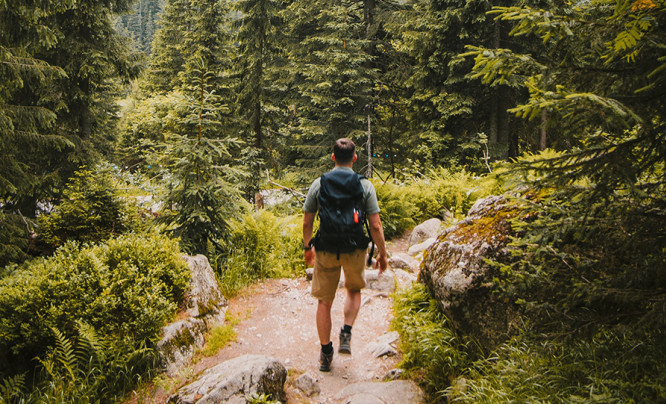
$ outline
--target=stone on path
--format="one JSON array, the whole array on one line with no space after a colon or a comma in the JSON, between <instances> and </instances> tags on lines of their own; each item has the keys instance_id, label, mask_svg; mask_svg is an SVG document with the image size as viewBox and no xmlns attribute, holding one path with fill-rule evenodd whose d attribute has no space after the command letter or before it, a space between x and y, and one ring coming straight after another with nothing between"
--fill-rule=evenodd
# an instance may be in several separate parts
<instances>
[{"instance_id":1,"label":"stone on path","mask_svg":"<svg viewBox=\"0 0 666 404\"><path fill-rule=\"evenodd\" d=\"M421 243L414 245L409 248L408 253L409 255L414 257L421 253L436 242L438 240L435 238L428 238L428 239Z\"/></svg>"},{"instance_id":2,"label":"stone on path","mask_svg":"<svg viewBox=\"0 0 666 404\"><path fill-rule=\"evenodd\" d=\"M395 345L396 341L399 339L399 335L397 331L393 331L383 335L376 341L368 345L366 349L373 357L392 356L396 355L397 351Z\"/></svg>"},{"instance_id":3,"label":"stone on path","mask_svg":"<svg viewBox=\"0 0 666 404\"><path fill-rule=\"evenodd\" d=\"M389 382L367 382L357 383L346 387L335 396L335 399L346 404L402 404L406 403L413 404L425 404L424 394L414 382L403 380L397 380Z\"/></svg>"},{"instance_id":4,"label":"stone on path","mask_svg":"<svg viewBox=\"0 0 666 404\"><path fill-rule=\"evenodd\" d=\"M414 272L418 269L420 262L415 259L411 256L405 253L395 253L389 258L388 262L392 269L401 269L406 270L410 272Z\"/></svg>"},{"instance_id":5,"label":"stone on path","mask_svg":"<svg viewBox=\"0 0 666 404\"><path fill-rule=\"evenodd\" d=\"M321 392L321 388L317 382L312 376L306 373L297 378L294 382L294 386L300 390L309 397L315 394L319 394Z\"/></svg>"},{"instance_id":6,"label":"stone on path","mask_svg":"<svg viewBox=\"0 0 666 404\"><path fill-rule=\"evenodd\" d=\"M408 244L410 247L420 243L430 238L436 238L439 234L441 229L442 221L436 218L432 218L416 226L412 231L408 240Z\"/></svg>"},{"instance_id":7,"label":"stone on path","mask_svg":"<svg viewBox=\"0 0 666 404\"><path fill-rule=\"evenodd\" d=\"M266 356L258 355L245 355L222 363L205 371L196 381L183 387L168 399L169 403L181 404L244 403L248 403L253 395L269 394L272 400L285 400L284 384L287 377L287 372L284 366L277 360Z\"/></svg>"}]
</instances>

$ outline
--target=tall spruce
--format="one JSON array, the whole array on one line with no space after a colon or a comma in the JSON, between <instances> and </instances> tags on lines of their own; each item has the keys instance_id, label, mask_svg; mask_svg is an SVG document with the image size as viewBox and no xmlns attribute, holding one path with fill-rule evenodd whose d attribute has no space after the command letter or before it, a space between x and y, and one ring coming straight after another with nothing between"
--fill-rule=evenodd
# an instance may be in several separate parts
<instances>
[{"instance_id":1,"label":"tall spruce","mask_svg":"<svg viewBox=\"0 0 666 404\"><path fill-rule=\"evenodd\" d=\"M338 137L350 137L360 145L365 144L367 132L367 118L373 94L374 79L377 73L371 62L373 58L368 52L363 2L355 1L329 2L315 2L295 1L290 6L291 34L294 47L290 50L293 84L297 92L292 111L293 117L291 131L294 137L297 154L296 163L323 171L327 165L326 160L332 142Z\"/></svg>"},{"instance_id":2,"label":"tall spruce","mask_svg":"<svg viewBox=\"0 0 666 404\"><path fill-rule=\"evenodd\" d=\"M240 134L247 144L244 158L253 174L247 191L251 198L258 192L262 169L269 166L275 166L280 157L283 142L280 138L280 129L286 115L286 109L281 102L284 95L284 80L281 71L285 64L284 59L281 11L284 1L268 0L241 0L234 3L234 8L238 13L234 23L234 28L237 33L236 40L238 44L238 60L235 69L238 80L237 95L238 99L236 116L240 119Z\"/></svg>"},{"instance_id":3,"label":"tall spruce","mask_svg":"<svg viewBox=\"0 0 666 404\"><path fill-rule=\"evenodd\" d=\"M93 1L58 1L45 4L24 4L20 2L4 2L0 11L3 23L8 25L2 29L2 51L3 69L10 79L3 84L3 104L15 106L0 113L5 118L2 126L8 137L3 137L8 156L6 160L12 183L21 184L18 188L7 183L11 204L29 216L34 216L37 200L50 198L58 194L67 178L81 165L91 161L99 150L109 150L108 134L109 124L114 115L110 95L114 90L114 79L131 76L132 62L127 48L111 24L112 15L128 10L129 2L119 0L101 3Z\"/></svg>"}]
</instances>

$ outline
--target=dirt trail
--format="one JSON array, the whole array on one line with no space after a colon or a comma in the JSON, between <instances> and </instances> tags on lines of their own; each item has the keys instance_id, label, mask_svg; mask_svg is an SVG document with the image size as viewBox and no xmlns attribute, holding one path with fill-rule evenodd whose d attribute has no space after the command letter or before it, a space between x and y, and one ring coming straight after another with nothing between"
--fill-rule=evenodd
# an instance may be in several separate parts
<instances>
[{"instance_id":1,"label":"dirt trail","mask_svg":"<svg viewBox=\"0 0 666 404\"><path fill-rule=\"evenodd\" d=\"M316 300L310 294L310 283L304 276L296 279L271 279L253 285L230 300L228 309L230 316L241 321L234 326L238 339L220 350L216 355L209 357L200 357L194 362L192 375L196 376L205 370L227 360L248 354L258 354L270 356L282 362L289 371L286 389L288 403L334 403L333 397L348 384L367 381L380 381L399 362L400 356L375 358L368 350L368 346L389 331L392 314L392 301L387 293L366 289L362 293L362 306L353 328L352 355L337 354L339 331L343 324L343 306L346 293L344 289L338 289L332 310L333 324L332 339L336 351L332 365L332 371L328 373L320 372L318 359L320 347L315 326ZM320 394L308 397L293 386L293 380L305 372L317 380L321 390ZM399 240L389 244L389 249L394 252L404 250L406 241ZM153 402L162 403L166 401L166 396L159 397L153 396Z\"/></svg>"},{"instance_id":2,"label":"dirt trail","mask_svg":"<svg viewBox=\"0 0 666 404\"><path fill-rule=\"evenodd\" d=\"M332 366L332 371L328 373L320 372L318 360L320 347L315 327L316 300L309 295L309 282L301 279L269 280L253 286L229 302L229 311L237 318L247 318L236 325L237 341L224 348L215 356L202 359L195 365L194 372L198 373L223 361L247 354L261 354L276 358L290 370L290 381L306 371L319 382L321 393L308 399L287 382L288 403L315 402L327 402L346 385L363 381L381 380L396 364L399 358L374 358L366 349L369 344L375 341L388 330L391 319L391 300L386 294L364 291L363 304L353 329L352 355L335 354ZM342 325L345 291L339 288L333 307L333 339L336 350L338 346L338 333Z\"/></svg>"}]
</instances>

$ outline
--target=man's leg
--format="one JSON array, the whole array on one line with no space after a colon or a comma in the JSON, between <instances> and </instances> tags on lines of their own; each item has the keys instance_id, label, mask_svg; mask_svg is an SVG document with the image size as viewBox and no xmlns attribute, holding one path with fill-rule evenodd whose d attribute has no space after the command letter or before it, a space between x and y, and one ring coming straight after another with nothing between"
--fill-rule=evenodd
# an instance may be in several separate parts
<instances>
[{"instance_id":1,"label":"man's leg","mask_svg":"<svg viewBox=\"0 0 666 404\"><path fill-rule=\"evenodd\" d=\"M344 306L344 325L353 326L355 320L359 311L361 302L361 290L353 290L347 289L347 295Z\"/></svg>"},{"instance_id":2,"label":"man's leg","mask_svg":"<svg viewBox=\"0 0 666 404\"><path fill-rule=\"evenodd\" d=\"M320 341L321 345L327 345L331 341L330 336L332 325L331 314L332 302L322 301L324 300L318 300L318 303L316 315L316 322L318 334Z\"/></svg>"}]
</instances>

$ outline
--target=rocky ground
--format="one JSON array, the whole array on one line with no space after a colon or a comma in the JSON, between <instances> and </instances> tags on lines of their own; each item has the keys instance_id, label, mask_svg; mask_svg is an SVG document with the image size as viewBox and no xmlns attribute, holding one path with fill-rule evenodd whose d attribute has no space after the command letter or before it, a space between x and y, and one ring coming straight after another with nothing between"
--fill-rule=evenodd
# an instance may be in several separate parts
<instances>
[{"instance_id":1,"label":"rocky ground","mask_svg":"<svg viewBox=\"0 0 666 404\"><path fill-rule=\"evenodd\" d=\"M205 357L199 354L190 367L184 367L178 376L164 379L153 387L150 394L140 394L132 401L141 402L164 403L172 392L194 380L206 370L231 359L250 354L263 355L277 359L287 368L288 374L285 387L288 403L325 403L342 402L334 397L346 387L361 382L376 382L384 380L392 373L400 359L400 354L395 349L397 345L397 333L390 331L392 316L392 300L389 292L369 289L363 291L362 306L353 329L352 355L337 354L339 331L343 324L343 306L346 290L339 288L333 307L333 330L332 337L336 352L330 373L319 372L319 343L315 326L316 301L310 294L310 282L304 276L294 279L270 279L254 285L229 300L227 318L235 319L236 341L224 347L215 356ZM295 380L306 373L315 383L319 392L307 392L295 386ZM407 248L407 238L389 244L390 253L404 252ZM393 351L387 355L377 356L381 350Z\"/></svg>"}]
</instances>

